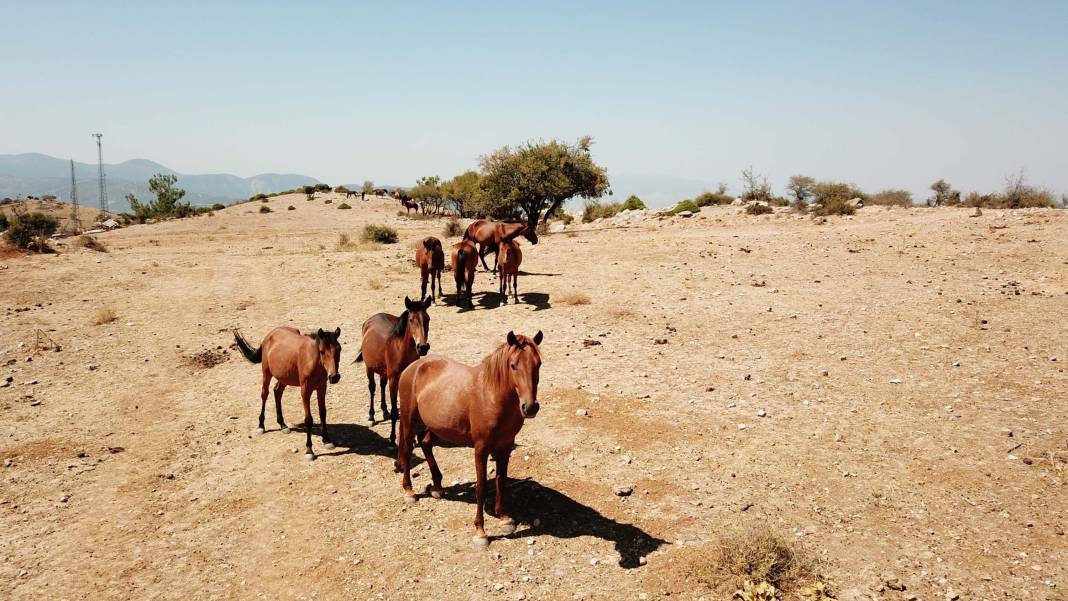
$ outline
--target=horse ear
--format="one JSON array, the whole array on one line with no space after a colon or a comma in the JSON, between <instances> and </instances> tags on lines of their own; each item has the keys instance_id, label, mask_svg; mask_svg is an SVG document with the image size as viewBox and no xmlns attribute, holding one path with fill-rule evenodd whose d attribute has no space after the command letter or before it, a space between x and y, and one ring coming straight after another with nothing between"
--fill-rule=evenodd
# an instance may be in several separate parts
<instances>
[{"instance_id":1,"label":"horse ear","mask_svg":"<svg viewBox=\"0 0 1068 601\"><path fill-rule=\"evenodd\" d=\"M405 307L408 311L413 309L413 303L410 298L407 295L405 298Z\"/></svg>"},{"instance_id":2,"label":"horse ear","mask_svg":"<svg viewBox=\"0 0 1068 601\"><path fill-rule=\"evenodd\" d=\"M543 339L543 335L542 331L539 330L536 334L533 339L536 345L540 345Z\"/></svg>"},{"instance_id":3,"label":"horse ear","mask_svg":"<svg viewBox=\"0 0 1068 601\"><path fill-rule=\"evenodd\" d=\"M320 328L317 333L317 337L321 339L324 338L325 334L324 330Z\"/></svg>"},{"instance_id":4,"label":"horse ear","mask_svg":"<svg viewBox=\"0 0 1068 601\"><path fill-rule=\"evenodd\" d=\"M507 335L507 341L509 345L514 346L518 346L518 341L513 331L509 331Z\"/></svg>"},{"instance_id":5,"label":"horse ear","mask_svg":"<svg viewBox=\"0 0 1068 601\"><path fill-rule=\"evenodd\" d=\"M431 296L427 296L424 300L422 307L424 311L428 309L433 303L433 297Z\"/></svg>"},{"instance_id":6,"label":"horse ear","mask_svg":"<svg viewBox=\"0 0 1068 601\"><path fill-rule=\"evenodd\" d=\"M423 245L425 249L430 250L432 249L433 245L433 241L429 238L423 240Z\"/></svg>"},{"instance_id":7,"label":"horse ear","mask_svg":"<svg viewBox=\"0 0 1068 601\"><path fill-rule=\"evenodd\" d=\"M339 326L335 331L334 333L335 339L338 339L340 336L341 332L341 328Z\"/></svg>"}]
</instances>

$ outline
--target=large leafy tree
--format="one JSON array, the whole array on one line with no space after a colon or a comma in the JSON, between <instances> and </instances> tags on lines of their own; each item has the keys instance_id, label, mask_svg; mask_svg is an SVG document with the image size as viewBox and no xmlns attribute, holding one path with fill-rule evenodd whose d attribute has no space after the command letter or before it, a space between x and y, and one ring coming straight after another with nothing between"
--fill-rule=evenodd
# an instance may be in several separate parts
<instances>
[{"instance_id":1,"label":"large leafy tree","mask_svg":"<svg viewBox=\"0 0 1068 601\"><path fill-rule=\"evenodd\" d=\"M802 175L794 175L790 177L787 188L794 198L796 205L802 206L807 204L807 200L813 196L813 190L816 183L815 179L811 177Z\"/></svg>"},{"instance_id":2,"label":"large leafy tree","mask_svg":"<svg viewBox=\"0 0 1068 601\"><path fill-rule=\"evenodd\" d=\"M442 191L439 176L428 176L418 179L416 185L407 194L420 205L422 213L426 214L439 211L443 205Z\"/></svg>"},{"instance_id":3,"label":"large leafy tree","mask_svg":"<svg viewBox=\"0 0 1068 601\"><path fill-rule=\"evenodd\" d=\"M528 226L532 229L559 209L566 200L576 197L590 199L600 197L610 189L606 170L594 162L590 153L592 138L587 136L579 139L573 146L557 140L529 142L516 148L504 147L482 158L482 190L486 196L485 203L489 213L500 213L508 209L521 211Z\"/></svg>"},{"instance_id":4,"label":"large leafy tree","mask_svg":"<svg viewBox=\"0 0 1068 601\"><path fill-rule=\"evenodd\" d=\"M484 196L481 189L481 177L477 172L470 170L442 184L441 188L442 196L446 205L450 207L460 216L466 217L481 211L481 203Z\"/></svg>"},{"instance_id":5,"label":"large leafy tree","mask_svg":"<svg viewBox=\"0 0 1068 601\"><path fill-rule=\"evenodd\" d=\"M148 203L141 203L132 194L126 195L132 210L138 220L142 223L150 218L161 219L176 217L183 217L193 214L194 211L188 202L180 202L186 193L184 189L176 187L177 176L173 174L156 174L149 181L149 187L157 199Z\"/></svg>"}]
</instances>

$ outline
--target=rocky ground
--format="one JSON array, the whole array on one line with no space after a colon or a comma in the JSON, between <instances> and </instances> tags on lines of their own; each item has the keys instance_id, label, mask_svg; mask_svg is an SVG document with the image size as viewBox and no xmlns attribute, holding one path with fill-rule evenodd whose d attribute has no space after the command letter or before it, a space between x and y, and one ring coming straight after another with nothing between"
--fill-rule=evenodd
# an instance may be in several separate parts
<instances>
[{"instance_id":1,"label":"rocky ground","mask_svg":"<svg viewBox=\"0 0 1068 601\"><path fill-rule=\"evenodd\" d=\"M1068 375L1068 211L994 211L971 219L967 210L867 208L822 224L787 211L754 218L733 207L708 208L690 218L649 216L566 229L525 247L520 304L498 305L496 280L479 270L474 311L460 311L447 301L431 309L431 350L473 364L503 341L507 331L544 332L541 413L521 431L510 472L519 531L480 551L471 548L473 458L469 449L442 449L437 454L448 484L446 498L405 506L386 442L388 423L366 428L367 381L355 358L361 321L376 311L401 312L404 295L418 296L413 242L442 230L442 221L399 218L395 202L379 199L338 211L339 196L272 198L266 215L253 202L191 219L101 233L107 254L62 244L54 255L4 256L0 265L0 585L3 598L110 599L288 598L303 599L592 599L719 598L696 574L719 536L747 526L768 526L815 559L842 599L1064 599L1068 585ZM339 445L303 462L303 433L255 435L260 372L229 347L234 326L252 340L281 325L342 327L343 378L328 394L329 422ZM381 247L337 242L372 222L398 227L401 243ZM289 424L300 423L300 399L291 389L283 402ZM419 464L417 490L429 481L424 464ZM486 517L491 536L502 532L494 517Z\"/></svg>"}]
</instances>

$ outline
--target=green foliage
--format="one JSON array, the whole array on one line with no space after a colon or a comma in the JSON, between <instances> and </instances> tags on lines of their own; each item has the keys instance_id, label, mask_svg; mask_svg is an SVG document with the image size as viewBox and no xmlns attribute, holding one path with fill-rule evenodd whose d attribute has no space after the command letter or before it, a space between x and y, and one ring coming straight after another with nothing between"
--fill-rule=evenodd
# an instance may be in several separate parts
<instances>
[{"instance_id":1,"label":"green foliage","mask_svg":"<svg viewBox=\"0 0 1068 601\"><path fill-rule=\"evenodd\" d=\"M444 205L444 200L439 176L426 176L419 179L416 184L408 193L411 198L419 204L423 213L438 212Z\"/></svg>"},{"instance_id":2,"label":"green foliage","mask_svg":"<svg viewBox=\"0 0 1068 601\"><path fill-rule=\"evenodd\" d=\"M1022 171L1017 174L1007 177L1003 192L983 195L973 192L968 195L963 204L969 207L1000 208L1006 209L1027 208L1054 208L1056 204L1055 196L1048 190L1037 188L1026 183L1025 177Z\"/></svg>"},{"instance_id":3,"label":"green foliage","mask_svg":"<svg viewBox=\"0 0 1068 601\"><path fill-rule=\"evenodd\" d=\"M367 224L364 229L361 238L365 242L375 242L385 244L392 244L398 242L398 235L396 229L386 226Z\"/></svg>"},{"instance_id":4,"label":"green foliage","mask_svg":"<svg viewBox=\"0 0 1068 601\"><path fill-rule=\"evenodd\" d=\"M249 201L262 201L264 202L270 197L266 194L260 193L253 196L249 198ZM275 196L273 194L269 196Z\"/></svg>"},{"instance_id":5,"label":"green foliage","mask_svg":"<svg viewBox=\"0 0 1068 601\"><path fill-rule=\"evenodd\" d=\"M319 183L314 185L314 190L318 192L330 192L332 188L328 185L323 183Z\"/></svg>"},{"instance_id":6,"label":"green foliage","mask_svg":"<svg viewBox=\"0 0 1068 601\"><path fill-rule=\"evenodd\" d=\"M144 223L149 219L157 219L157 220L186 217L196 214L196 210L187 202L180 202L185 195L185 190L176 187L177 176L173 174L155 174L149 181L149 188L156 195L156 200L148 203L142 203L131 193L126 196L136 221Z\"/></svg>"},{"instance_id":7,"label":"green foliage","mask_svg":"<svg viewBox=\"0 0 1068 601\"><path fill-rule=\"evenodd\" d=\"M314 194L317 188L313 185L305 185L302 189L303 193L311 198Z\"/></svg>"},{"instance_id":8,"label":"green foliage","mask_svg":"<svg viewBox=\"0 0 1068 601\"><path fill-rule=\"evenodd\" d=\"M20 213L16 212L9 221L4 233L8 240L17 247L28 250L34 250L42 252L48 250L47 240L58 228L58 221L53 217L38 212L28 213Z\"/></svg>"},{"instance_id":9,"label":"green foliage","mask_svg":"<svg viewBox=\"0 0 1068 601\"><path fill-rule=\"evenodd\" d=\"M779 196L775 196L769 199L769 203L771 206L778 207L784 207L789 206L790 202L786 198Z\"/></svg>"},{"instance_id":10,"label":"green foliage","mask_svg":"<svg viewBox=\"0 0 1068 601\"><path fill-rule=\"evenodd\" d=\"M950 184L943 179L941 179L931 184L930 189L936 194L927 200L928 206L956 206L960 204L961 197L959 191L953 190Z\"/></svg>"},{"instance_id":11,"label":"green foliage","mask_svg":"<svg viewBox=\"0 0 1068 601\"><path fill-rule=\"evenodd\" d=\"M693 202L699 207L719 205L726 205L732 203L734 198L724 192L711 192L705 191L693 199Z\"/></svg>"},{"instance_id":12,"label":"green foliage","mask_svg":"<svg viewBox=\"0 0 1068 601\"><path fill-rule=\"evenodd\" d=\"M804 206L807 202L814 194L814 189L816 182L814 178L802 175L794 175L789 178L786 188L793 197L795 207Z\"/></svg>"},{"instance_id":13,"label":"green foliage","mask_svg":"<svg viewBox=\"0 0 1068 601\"><path fill-rule=\"evenodd\" d=\"M692 200L687 199L679 202L676 206L671 209L671 212L676 215L682 212L687 211L694 213L700 212L700 207Z\"/></svg>"},{"instance_id":14,"label":"green foliage","mask_svg":"<svg viewBox=\"0 0 1068 601\"><path fill-rule=\"evenodd\" d=\"M839 201L843 203L854 198L859 198L867 201L868 195L852 184L841 183L837 182L821 182L813 186L813 203L826 204L833 201Z\"/></svg>"},{"instance_id":15,"label":"green foliage","mask_svg":"<svg viewBox=\"0 0 1068 601\"><path fill-rule=\"evenodd\" d=\"M226 208L226 206L220 203L216 203L212 205L211 209L214 210L222 210Z\"/></svg>"},{"instance_id":16,"label":"green foliage","mask_svg":"<svg viewBox=\"0 0 1068 601\"><path fill-rule=\"evenodd\" d=\"M261 205L259 209L259 213L264 214L273 212L272 211L272 210L269 206L265 205Z\"/></svg>"},{"instance_id":17,"label":"green foliage","mask_svg":"<svg viewBox=\"0 0 1068 601\"><path fill-rule=\"evenodd\" d=\"M753 215L760 215L773 213L773 209L767 204L756 202L748 204L745 210L746 214Z\"/></svg>"},{"instance_id":18,"label":"green foliage","mask_svg":"<svg viewBox=\"0 0 1068 601\"><path fill-rule=\"evenodd\" d=\"M587 200L584 206L582 218L582 223L588 223L600 218L606 219L615 216L621 209L622 205L618 203L607 203L603 204L595 200Z\"/></svg>"},{"instance_id":19,"label":"green foliage","mask_svg":"<svg viewBox=\"0 0 1068 601\"><path fill-rule=\"evenodd\" d=\"M754 201L767 202L771 201L771 189L765 176L756 173L751 166L742 171L743 192L740 198L744 201L750 202Z\"/></svg>"},{"instance_id":20,"label":"green foliage","mask_svg":"<svg viewBox=\"0 0 1068 601\"><path fill-rule=\"evenodd\" d=\"M481 185L481 176L476 172L470 170L457 176L441 185L441 193L445 203L462 216L469 216L479 213L488 214L492 211L481 211L483 200L483 195Z\"/></svg>"},{"instance_id":21,"label":"green foliage","mask_svg":"<svg viewBox=\"0 0 1068 601\"><path fill-rule=\"evenodd\" d=\"M346 203L342 202L344 203L339 204L337 208L341 210L347 210L352 208L351 206Z\"/></svg>"},{"instance_id":22,"label":"green foliage","mask_svg":"<svg viewBox=\"0 0 1068 601\"><path fill-rule=\"evenodd\" d=\"M870 205L889 206L912 207L912 193L906 190L894 189L887 189L879 192L869 197L865 203Z\"/></svg>"},{"instance_id":23,"label":"green foliage","mask_svg":"<svg viewBox=\"0 0 1068 601\"><path fill-rule=\"evenodd\" d=\"M337 193L347 194L350 190L346 187L344 185L340 185L334 188L334 192Z\"/></svg>"},{"instance_id":24,"label":"green foliage","mask_svg":"<svg viewBox=\"0 0 1068 601\"><path fill-rule=\"evenodd\" d=\"M643 210L647 208L643 201L635 195L632 195L626 199L621 206L621 210Z\"/></svg>"},{"instance_id":25,"label":"green foliage","mask_svg":"<svg viewBox=\"0 0 1068 601\"><path fill-rule=\"evenodd\" d=\"M557 140L546 142L528 142L516 148L504 147L482 158L482 189L485 193L487 213L492 214L521 211L525 216L528 226L533 227L553 213L567 200L576 196L588 199L599 198L610 188L606 170L594 162L590 153L592 138L582 137L573 146Z\"/></svg>"},{"instance_id":26,"label":"green foliage","mask_svg":"<svg viewBox=\"0 0 1068 601\"><path fill-rule=\"evenodd\" d=\"M830 197L827 201L820 203L818 207L814 209L814 214L823 216L834 215L853 215L855 212L855 208L848 204L848 201L838 197Z\"/></svg>"}]
</instances>

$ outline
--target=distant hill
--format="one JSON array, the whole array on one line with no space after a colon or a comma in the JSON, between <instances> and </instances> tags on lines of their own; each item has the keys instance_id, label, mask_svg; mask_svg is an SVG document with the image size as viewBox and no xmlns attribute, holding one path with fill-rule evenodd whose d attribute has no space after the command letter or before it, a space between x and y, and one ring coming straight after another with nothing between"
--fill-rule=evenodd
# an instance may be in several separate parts
<instances>
[{"instance_id":1,"label":"distant hill","mask_svg":"<svg viewBox=\"0 0 1068 601\"><path fill-rule=\"evenodd\" d=\"M649 207L662 207L673 206L681 200L694 197L705 191L713 191L717 188L715 183L699 180L660 175L615 175L609 174L613 197L601 199L605 201L621 202L631 195L637 195ZM582 205L581 200L577 206Z\"/></svg>"},{"instance_id":2,"label":"distant hill","mask_svg":"<svg viewBox=\"0 0 1068 601\"><path fill-rule=\"evenodd\" d=\"M208 174L198 175L182 174L150 160L135 159L116 164L105 164L110 210L117 212L130 210L125 198L129 192L143 200L153 199L146 182L156 173L173 174L178 177L177 185L186 190L185 199L195 205L208 205L219 202L224 203L247 198L256 194L277 192L319 183L318 179L296 174L262 174L247 178L226 174ZM0 155L0 198L53 195L60 199L68 200L70 184L70 168L68 160L35 153ZM92 206L99 205L98 166L75 162L75 173L80 203Z\"/></svg>"}]
</instances>

